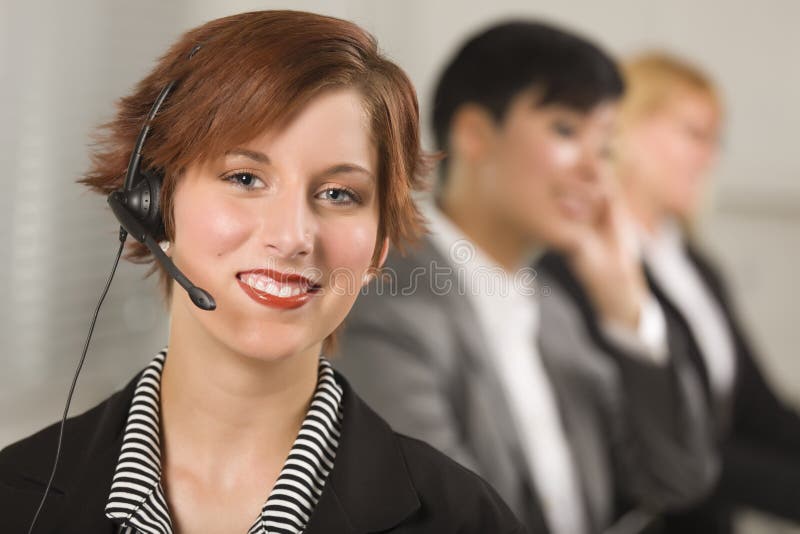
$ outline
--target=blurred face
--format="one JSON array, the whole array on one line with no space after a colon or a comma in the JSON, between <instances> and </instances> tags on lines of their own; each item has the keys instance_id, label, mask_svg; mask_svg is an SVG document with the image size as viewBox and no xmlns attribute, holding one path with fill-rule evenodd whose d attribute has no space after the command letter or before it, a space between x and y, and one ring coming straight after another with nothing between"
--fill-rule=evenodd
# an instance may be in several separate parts
<instances>
[{"instance_id":1,"label":"blurred face","mask_svg":"<svg viewBox=\"0 0 800 534\"><path fill-rule=\"evenodd\" d=\"M719 118L717 109L709 97L703 94L686 92L674 96L665 107L642 119L622 133L622 154L625 178L631 182L658 213L683 219L690 219L699 206L708 173L718 154Z\"/></svg>"},{"instance_id":2,"label":"blurred face","mask_svg":"<svg viewBox=\"0 0 800 534\"><path fill-rule=\"evenodd\" d=\"M372 260L378 226L377 156L359 93L344 88L317 96L283 131L267 131L245 145L231 148L225 156L187 169L174 192L174 241L169 251L178 267L197 285L209 291L216 300L217 309L211 313L196 308L181 288L173 288L173 322L182 321L181 330L222 345L240 355L266 360L288 357L317 346L339 325L352 306Z\"/></svg>"},{"instance_id":3,"label":"blurred face","mask_svg":"<svg viewBox=\"0 0 800 534\"><path fill-rule=\"evenodd\" d=\"M522 94L513 101L503 122L494 128L487 162L483 167L484 198L493 205L495 214L505 220L507 226L534 243L559 248L572 247L594 218L596 205L604 193L604 182L609 175L608 146L615 116L615 104L603 103L584 113L558 105L538 107L534 95Z\"/></svg>"}]
</instances>

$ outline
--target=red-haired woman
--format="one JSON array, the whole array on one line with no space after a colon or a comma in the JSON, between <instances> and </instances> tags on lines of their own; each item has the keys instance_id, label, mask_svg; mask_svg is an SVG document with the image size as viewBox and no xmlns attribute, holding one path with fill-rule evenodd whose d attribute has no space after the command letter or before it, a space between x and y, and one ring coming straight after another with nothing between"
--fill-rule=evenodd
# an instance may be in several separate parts
<instances>
[{"instance_id":1,"label":"red-haired woman","mask_svg":"<svg viewBox=\"0 0 800 534\"><path fill-rule=\"evenodd\" d=\"M420 230L420 219L409 196L419 186L422 168L416 95L405 73L378 53L375 40L351 22L305 13L277 11L247 13L212 21L185 34L128 97L124 97L83 182L100 193L121 189L138 135L162 89L175 82L153 118L142 151L142 168L163 179L158 197L164 230L155 238L186 277L212 295L217 309L204 311L161 270L170 304L169 345L126 387L95 408L66 422L61 462L36 527L42 532L217 533L522 532L509 510L483 481L421 442L396 434L364 404L321 354L372 271L382 263L388 247L412 240ZM0 532L21 532L28 528L48 481L58 429L55 425L0 452ZM149 261L154 250L136 242L128 251L132 260Z\"/></svg>"}]
</instances>

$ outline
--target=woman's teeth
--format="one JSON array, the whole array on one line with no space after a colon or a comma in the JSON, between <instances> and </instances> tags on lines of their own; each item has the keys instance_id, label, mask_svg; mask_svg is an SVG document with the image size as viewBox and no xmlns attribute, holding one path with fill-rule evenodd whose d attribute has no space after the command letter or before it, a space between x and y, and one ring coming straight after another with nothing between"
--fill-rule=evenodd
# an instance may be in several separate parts
<instances>
[{"instance_id":1,"label":"woman's teeth","mask_svg":"<svg viewBox=\"0 0 800 534\"><path fill-rule=\"evenodd\" d=\"M246 284L253 288L271 295L284 298L297 296L306 291L305 286L292 283L282 283L263 275L251 274L243 279Z\"/></svg>"}]
</instances>

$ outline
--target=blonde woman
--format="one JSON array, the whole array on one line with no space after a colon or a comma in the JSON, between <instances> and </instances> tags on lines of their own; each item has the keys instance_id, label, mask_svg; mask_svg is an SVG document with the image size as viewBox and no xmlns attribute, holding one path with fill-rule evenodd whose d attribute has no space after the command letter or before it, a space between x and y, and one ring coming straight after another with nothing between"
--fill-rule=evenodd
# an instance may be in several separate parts
<instances>
[{"instance_id":1,"label":"blonde woman","mask_svg":"<svg viewBox=\"0 0 800 534\"><path fill-rule=\"evenodd\" d=\"M699 210L711 170L719 152L719 140L724 118L724 107L719 91L704 72L684 60L656 51L632 59L623 66L628 90L622 102L616 161L623 194L639 229L644 263L649 270L654 291L661 297L663 307L683 322L694 349L694 364L705 383L722 460L722 476L712 496L701 507L669 520L670 532L730 532L732 513L742 505L800 521L800 419L797 413L776 396L759 367L758 358L737 316L719 272L708 260L687 231Z\"/></svg>"}]
</instances>

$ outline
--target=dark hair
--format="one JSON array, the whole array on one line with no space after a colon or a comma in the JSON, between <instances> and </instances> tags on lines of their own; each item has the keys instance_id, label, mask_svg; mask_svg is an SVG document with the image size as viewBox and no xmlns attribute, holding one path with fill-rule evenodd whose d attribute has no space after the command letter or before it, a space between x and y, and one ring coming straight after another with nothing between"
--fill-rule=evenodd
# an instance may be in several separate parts
<instances>
[{"instance_id":1,"label":"dark hair","mask_svg":"<svg viewBox=\"0 0 800 534\"><path fill-rule=\"evenodd\" d=\"M521 92L534 88L542 90L539 106L558 104L584 112L604 101L618 99L624 91L623 79L613 59L590 41L547 24L527 21L513 21L493 26L470 38L455 55L445 68L436 86L433 108L433 126L437 148L447 151L450 123L461 105L472 103L484 107L498 122L502 121L512 99Z\"/></svg>"},{"instance_id":2,"label":"dark hair","mask_svg":"<svg viewBox=\"0 0 800 534\"><path fill-rule=\"evenodd\" d=\"M385 236L398 247L417 238L423 230L422 219L412 200L411 191L423 188L428 162L420 148L417 96L406 73L381 54L373 37L352 22L315 14L293 11L264 11L239 14L215 20L184 33L129 95L119 100L117 116L101 128L91 167L81 182L104 195L122 187L130 154L149 110L162 88L173 79L178 83L153 121L143 152L143 168L161 168L165 175L160 197L167 239L173 238L172 199L177 182L188 164L210 160L272 128L283 128L312 98L329 89L351 87L361 92L378 155L379 228L372 262L376 262ZM152 262L150 252L139 242L130 243L127 258L137 262ZM170 285L163 270L161 276L168 293ZM196 45L202 45L192 59L187 59Z\"/></svg>"}]
</instances>

